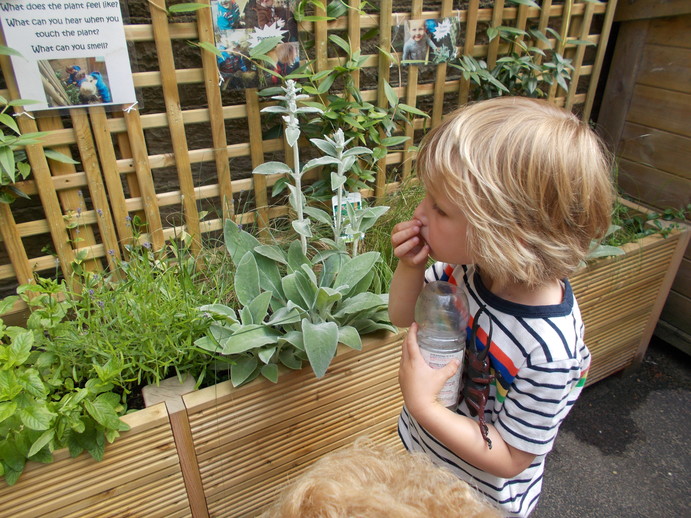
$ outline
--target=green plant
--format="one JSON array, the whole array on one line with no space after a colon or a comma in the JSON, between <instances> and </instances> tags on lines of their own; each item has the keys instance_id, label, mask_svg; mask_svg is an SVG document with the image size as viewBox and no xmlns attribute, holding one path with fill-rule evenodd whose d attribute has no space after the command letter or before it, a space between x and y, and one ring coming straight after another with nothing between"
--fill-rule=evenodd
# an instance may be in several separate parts
<instances>
[{"instance_id":1,"label":"green plant","mask_svg":"<svg viewBox=\"0 0 691 518\"><path fill-rule=\"evenodd\" d=\"M309 138L318 138L335 133L339 128L346 138L373 151L366 160L359 160L354 163L345 183L350 191L368 187L368 182L375 181L374 162L385 157L389 149L408 141L409 137L397 134L405 124L410 124L413 116L428 117L425 112L401 102L388 82L384 82L387 106L381 107L364 100L353 79L353 73L361 70L366 60L358 50L353 50L349 42L334 34L328 37L334 49L340 49L344 54L339 64L330 69L312 72L313 62L307 63L287 78L303 79L302 90L313 98L303 101L304 106L315 108L318 115L302 124L302 131ZM330 196L330 180L328 172L322 179L310 185L312 196L319 199ZM274 95L279 88L270 88L261 92L263 96ZM278 194L285 184L278 184L274 194Z\"/></svg>"},{"instance_id":2,"label":"green plant","mask_svg":"<svg viewBox=\"0 0 691 518\"><path fill-rule=\"evenodd\" d=\"M360 335L380 329L395 330L388 321L387 295L370 292L376 273L374 267L381 257L377 251L351 256L345 252L341 236L342 226L338 212L334 222L323 210L306 207L306 200L300 189L302 175L311 168L322 165L336 165L336 172L330 177L335 192L341 192L347 171L359 156L368 152L358 147L345 151L346 142L341 132L332 139L313 139L313 143L327 155L313 160L301 167L297 142L300 135L298 114L314 112L315 107L299 108L296 103L303 99L293 81L289 80L282 95L276 98L287 105L268 107L267 111L282 114L286 125L286 138L294 153L293 168L278 162L269 162L255 169L254 174L286 173L295 183L290 185L291 203L297 215L291 226L300 237L300 241L293 241L286 250L278 245L264 244L229 220L223 225L226 246L235 265L235 290L242 307L238 312L226 305L216 304L202 306L200 310L213 315L209 333L195 342L198 347L216 354L230 355L234 363L231 367L231 381L236 386L260 375L277 382L279 363L294 369L301 368L303 362L308 360L318 378L324 375L335 353L339 342L357 349L361 347ZM348 230L360 233L371 226L387 208L380 207L363 209L360 213L349 207ZM308 238L312 238L311 223L306 213L333 228L334 239L321 239L318 252L308 256Z\"/></svg>"},{"instance_id":3,"label":"green plant","mask_svg":"<svg viewBox=\"0 0 691 518\"><path fill-rule=\"evenodd\" d=\"M526 31L510 27L502 26L486 30L490 41L499 37L509 44L511 50L508 55L498 58L494 67L490 71L483 60L477 60L471 56L462 56L457 63L451 63L452 66L461 70L465 79L470 80L476 85L475 98L484 99L505 95L533 97L544 97L551 86L555 83L567 91L573 69L572 62L555 49L551 49L547 53L539 47L526 43L524 39L530 42L543 41L549 50L551 42L544 34L537 30ZM561 42L561 36L555 30L547 29L555 38L557 42ZM571 43L587 45L591 43L574 40L568 40Z\"/></svg>"},{"instance_id":4,"label":"green plant","mask_svg":"<svg viewBox=\"0 0 691 518\"><path fill-rule=\"evenodd\" d=\"M642 212L635 210L620 202L616 202L613 213L613 224L617 227L604 239L603 244L614 247L619 247L627 243L641 239L649 235L659 234L666 238L674 229L680 227L676 223L666 224L662 223L677 220L686 220L691 212L691 204L679 209L669 208L660 211Z\"/></svg>"},{"instance_id":5,"label":"green plant","mask_svg":"<svg viewBox=\"0 0 691 518\"><path fill-rule=\"evenodd\" d=\"M41 331L6 326L0 319L0 474L10 486L18 480L27 460L47 463L52 461L52 451L68 446L71 455L76 456L85 450L98 460L102 459L106 441L111 442L122 432L130 428L118 418L125 412L120 396L113 391L115 385L91 378L83 383L71 376L68 366L60 363L56 354L46 349L46 339ZM18 297L10 297L0 302L0 313L5 313Z\"/></svg>"},{"instance_id":6,"label":"green plant","mask_svg":"<svg viewBox=\"0 0 691 518\"><path fill-rule=\"evenodd\" d=\"M82 271L79 264L74 265L82 286L81 293L73 293L65 281L38 279L37 283L22 286L17 290L33 311L26 325L30 329L41 330L48 340L44 349L54 354L61 368L70 370L76 382L96 378L116 386L126 401L126 396L145 384L157 383L168 376L189 373L201 383L211 359L208 355L200 355L192 343L206 332L208 323L195 308L218 298L207 295L206 284L199 282L194 259L184 241L170 245L164 250L154 253L149 243L129 246L129 259L120 263L116 271L104 274Z\"/></svg>"}]
</instances>

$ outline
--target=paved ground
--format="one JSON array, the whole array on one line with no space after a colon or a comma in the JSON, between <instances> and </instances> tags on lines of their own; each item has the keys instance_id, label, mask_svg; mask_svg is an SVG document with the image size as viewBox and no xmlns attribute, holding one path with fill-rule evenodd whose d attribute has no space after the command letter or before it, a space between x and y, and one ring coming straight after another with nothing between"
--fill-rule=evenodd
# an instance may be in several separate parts
<instances>
[{"instance_id":1,"label":"paved ground","mask_svg":"<svg viewBox=\"0 0 691 518\"><path fill-rule=\"evenodd\" d=\"M666 344L654 341L650 346L641 367L628 375L614 375L587 388L563 425L554 449L548 457L541 501L531 518L691 518L691 371L691 358Z\"/></svg>"}]
</instances>

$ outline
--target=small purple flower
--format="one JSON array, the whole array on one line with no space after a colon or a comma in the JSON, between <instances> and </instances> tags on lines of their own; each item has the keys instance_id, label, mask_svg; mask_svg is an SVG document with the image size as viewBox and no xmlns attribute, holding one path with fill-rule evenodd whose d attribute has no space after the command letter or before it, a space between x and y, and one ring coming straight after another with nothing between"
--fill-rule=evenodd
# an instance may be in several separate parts
<instances>
[{"instance_id":1,"label":"small purple flower","mask_svg":"<svg viewBox=\"0 0 691 518\"><path fill-rule=\"evenodd\" d=\"M89 289L88 292L90 296L93 296L95 292L94 291L93 289Z\"/></svg>"},{"instance_id":2,"label":"small purple flower","mask_svg":"<svg viewBox=\"0 0 691 518\"><path fill-rule=\"evenodd\" d=\"M78 206L76 210L77 216L78 217L82 216L81 215L82 210L81 205L79 208Z\"/></svg>"},{"instance_id":3,"label":"small purple flower","mask_svg":"<svg viewBox=\"0 0 691 518\"><path fill-rule=\"evenodd\" d=\"M115 252L113 249L109 249L111 250L108 250L108 254L111 256L114 256Z\"/></svg>"},{"instance_id":4,"label":"small purple flower","mask_svg":"<svg viewBox=\"0 0 691 518\"><path fill-rule=\"evenodd\" d=\"M148 241L144 242L142 246L148 250L151 250L152 246L153 245L149 242Z\"/></svg>"},{"instance_id":5,"label":"small purple flower","mask_svg":"<svg viewBox=\"0 0 691 518\"><path fill-rule=\"evenodd\" d=\"M105 304L104 303L104 302L100 300L96 302L100 308L103 308Z\"/></svg>"},{"instance_id":6,"label":"small purple flower","mask_svg":"<svg viewBox=\"0 0 691 518\"><path fill-rule=\"evenodd\" d=\"M103 212L102 209L98 208L99 209L96 209L98 216L102 217L103 216Z\"/></svg>"}]
</instances>

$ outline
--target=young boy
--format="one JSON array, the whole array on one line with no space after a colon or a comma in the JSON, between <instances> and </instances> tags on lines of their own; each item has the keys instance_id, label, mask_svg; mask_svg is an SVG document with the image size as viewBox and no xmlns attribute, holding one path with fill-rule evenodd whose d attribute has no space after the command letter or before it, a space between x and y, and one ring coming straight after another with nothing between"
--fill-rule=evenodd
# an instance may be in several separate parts
<instances>
[{"instance_id":1,"label":"young boy","mask_svg":"<svg viewBox=\"0 0 691 518\"><path fill-rule=\"evenodd\" d=\"M428 54L430 50L435 50L436 46L428 36L426 31L425 20L408 20L409 38L404 42L402 60L405 61L422 61L426 63L428 60Z\"/></svg>"},{"instance_id":2,"label":"young boy","mask_svg":"<svg viewBox=\"0 0 691 518\"><path fill-rule=\"evenodd\" d=\"M584 329L579 309L567 278L585 257L593 240L603 237L609 225L613 194L609 173L609 162L595 134L575 116L544 101L515 97L501 97L462 107L426 136L417 157L417 171L428 192L410 220L395 225L391 239L399 262L390 288L389 309L393 324L411 327L403 346L399 378L405 404L399 422L399 434L408 451L422 451L498 503L507 517L525 517L533 510L540 494L545 457L551 449L560 425L580 393L591 359L583 340ZM468 296L471 317L468 332L477 324L477 350L488 347L492 376L484 416L488 427L486 440L476 419L471 418L466 398L452 411L437 402L437 393L459 366L457 361L437 370L428 367L418 349L413 307L424 283L438 278L463 286ZM427 257L432 257L438 262L426 270Z\"/></svg>"}]
</instances>

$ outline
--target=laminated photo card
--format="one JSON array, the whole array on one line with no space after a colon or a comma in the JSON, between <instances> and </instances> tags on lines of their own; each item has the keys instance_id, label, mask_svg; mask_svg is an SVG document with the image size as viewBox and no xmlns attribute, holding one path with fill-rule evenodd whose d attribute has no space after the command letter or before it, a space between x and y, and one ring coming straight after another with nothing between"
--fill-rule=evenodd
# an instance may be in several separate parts
<instances>
[{"instance_id":1,"label":"laminated photo card","mask_svg":"<svg viewBox=\"0 0 691 518\"><path fill-rule=\"evenodd\" d=\"M289 74L299 66L299 50L297 24L294 18L294 0L211 0L211 6L214 23L216 46L221 54L217 59L222 88L238 89L263 87L281 84L281 77ZM261 68L250 59L251 50L268 38L280 38L280 42L267 53L270 62L260 61Z\"/></svg>"},{"instance_id":2,"label":"laminated photo card","mask_svg":"<svg viewBox=\"0 0 691 518\"><path fill-rule=\"evenodd\" d=\"M6 44L17 53L11 59L21 98L37 102L24 106L27 111L65 108L89 105L135 104L136 98L119 2L41 1L1 0L0 5L0 19Z\"/></svg>"},{"instance_id":3,"label":"laminated photo card","mask_svg":"<svg viewBox=\"0 0 691 518\"><path fill-rule=\"evenodd\" d=\"M460 24L458 18L449 17L440 19L411 19L400 25L394 26L392 30L392 42L395 50L401 54L401 65L419 65L438 64L455 60L457 53L457 49L460 33Z\"/></svg>"}]
</instances>

